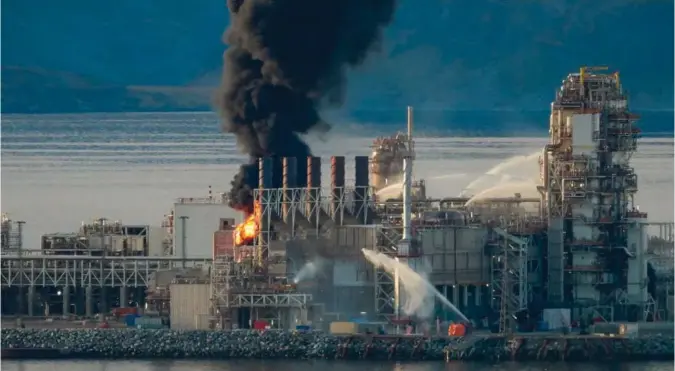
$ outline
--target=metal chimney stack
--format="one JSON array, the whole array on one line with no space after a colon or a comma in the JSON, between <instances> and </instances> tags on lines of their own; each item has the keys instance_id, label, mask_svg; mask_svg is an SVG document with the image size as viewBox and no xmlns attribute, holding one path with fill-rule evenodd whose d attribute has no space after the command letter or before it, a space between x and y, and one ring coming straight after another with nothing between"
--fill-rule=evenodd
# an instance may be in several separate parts
<instances>
[{"instance_id":1,"label":"metal chimney stack","mask_svg":"<svg viewBox=\"0 0 675 371\"><path fill-rule=\"evenodd\" d=\"M321 171L321 158L311 156L307 158L307 183L306 208L306 215L308 220L314 225L319 225L320 207Z\"/></svg>"},{"instance_id":2,"label":"metal chimney stack","mask_svg":"<svg viewBox=\"0 0 675 371\"><path fill-rule=\"evenodd\" d=\"M413 163L414 154L413 149L414 147L412 138L413 120L413 108L408 105L407 112L407 150L403 158L403 168L404 172L403 185L403 212L402 216L403 230L402 240L399 249L399 255L406 256L410 254L410 246L412 239L412 227L411 223L412 209L412 185Z\"/></svg>"},{"instance_id":3,"label":"metal chimney stack","mask_svg":"<svg viewBox=\"0 0 675 371\"><path fill-rule=\"evenodd\" d=\"M296 197L297 197L298 167L297 169L298 159L294 157L285 157L283 160L283 180L282 184L283 190L282 213L282 218L285 223L292 226L293 224L294 220L294 216L289 214L292 209L292 203L297 202Z\"/></svg>"},{"instance_id":4,"label":"metal chimney stack","mask_svg":"<svg viewBox=\"0 0 675 371\"><path fill-rule=\"evenodd\" d=\"M267 259L267 249L269 238L269 234L272 218L271 212L272 208L270 204L272 195L274 191L274 170L276 159L271 157L259 158L259 184L258 191L259 195L258 199L253 201L259 203L260 216L259 223L259 231L257 245L256 257L258 266L262 266Z\"/></svg>"},{"instance_id":5,"label":"metal chimney stack","mask_svg":"<svg viewBox=\"0 0 675 371\"><path fill-rule=\"evenodd\" d=\"M368 214L370 210L368 210L369 202L368 204L369 192L369 156L355 156L355 185L354 196L356 215L355 215L359 223L364 224L368 224L370 218Z\"/></svg>"},{"instance_id":6,"label":"metal chimney stack","mask_svg":"<svg viewBox=\"0 0 675 371\"><path fill-rule=\"evenodd\" d=\"M342 225L344 217L343 213L344 207L344 202L345 172L345 156L333 156L331 159L331 215L334 219L337 225Z\"/></svg>"}]
</instances>

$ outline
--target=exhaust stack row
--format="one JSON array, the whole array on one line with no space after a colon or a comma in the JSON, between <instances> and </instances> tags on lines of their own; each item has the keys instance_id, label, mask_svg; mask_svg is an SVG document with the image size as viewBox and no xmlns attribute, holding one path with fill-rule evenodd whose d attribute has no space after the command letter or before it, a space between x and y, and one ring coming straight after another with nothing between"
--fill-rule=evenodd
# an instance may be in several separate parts
<instances>
[{"instance_id":1,"label":"exhaust stack row","mask_svg":"<svg viewBox=\"0 0 675 371\"><path fill-rule=\"evenodd\" d=\"M321 207L320 194L322 175L321 171L322 158L310 156L306 158L284 157L285 158L267 157L259 158L258 189L282 189L281 193L267 192L262 192L260 202L264 205L261 223L261 228L266 228L265 222L272 220L281 220L286 224L291 225L302 220L294 220L291 211L301 199L301 189L306 188L304 212L305 219L313 225L319 224L323 218L329 217ZM347 198L344 191L346 183L346 161L344 156L331 156L331 167L330 204L328 212L333 215L338 225L345 223L348 217L354 224L370 224L375 211L369 210L369 158L365 156L355 156L355 164L354 215L348 214L346 210L341 214ZM268 206L278 202L282 205L278 211Z\"/></svg>"}]
</instances>

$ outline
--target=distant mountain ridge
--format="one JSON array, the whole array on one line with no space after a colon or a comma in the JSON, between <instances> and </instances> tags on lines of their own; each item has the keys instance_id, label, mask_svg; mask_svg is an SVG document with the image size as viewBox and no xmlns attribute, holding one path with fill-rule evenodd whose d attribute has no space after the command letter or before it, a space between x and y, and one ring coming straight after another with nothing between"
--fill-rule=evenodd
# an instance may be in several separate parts
<instances>
[{"instance_id":1,"label":"distant mountain ridge","mask_svg":"<svg viewBox=\"0 0 675 371\"><path fill-rule=\"evenodd\" d=\"M430 108L478 110L500 108L531 110L546 109L561 78L585 64L602 64L621 71L624 84L631 93L631 105L644 109L673 109L673 0L548 0L524 0L517 3L497 0L456 1L432 0L419 1L402 0L395 21L388 29L381 51L374 54L367 64L352 72L342 113L349 117L365 110L392 110L408 104ZM66 2L2 1L2 112L38 113L63 112L209 110L211 90L218 82L224 47L220 37L227 24L225 1L201 2L162 0L99 2L72 0Z\"/></svg>"}]
</instances>

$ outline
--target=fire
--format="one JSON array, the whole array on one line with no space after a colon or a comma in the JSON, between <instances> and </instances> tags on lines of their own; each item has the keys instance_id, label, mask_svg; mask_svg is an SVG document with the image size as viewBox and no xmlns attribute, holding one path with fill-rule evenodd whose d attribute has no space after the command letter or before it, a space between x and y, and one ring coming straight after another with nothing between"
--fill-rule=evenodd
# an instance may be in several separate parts
<instances>
[{"instance_id":1,"label":"fire","mask_svg":"<svg viewBox=\"0 0 675 371\"><path fill-rule=\"evenodd\" d=\"M254 212L246 217L246 219L241 223L237 225L233 233L233 235L235 246L241 246L251 242L259 233L260 207L259 203L254 203Z\"/></svg>"}]
</instances>

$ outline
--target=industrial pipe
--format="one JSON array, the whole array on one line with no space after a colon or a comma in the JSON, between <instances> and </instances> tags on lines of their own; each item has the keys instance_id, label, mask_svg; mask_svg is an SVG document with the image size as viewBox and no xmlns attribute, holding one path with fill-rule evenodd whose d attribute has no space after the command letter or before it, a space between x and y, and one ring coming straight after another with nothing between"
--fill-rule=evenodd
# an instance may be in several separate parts
<instances>
[{"instance_id":1,"label":"industrial pipe","mask_svg":"<svg viewBox=\"0 0 675 371\"><path fill-rule=\"evenodd\" d=\"M355 156L355 183L354 196L356 215L355 215L360 224L368 224L368 206L369 174L369 160L368 156Z\"/></svg>"},{"instance_id":2,"label":"industrial pipe","mask_svg":"<svg viewBox=\"0 0 675 371\"><path fill-rule=\"evenodd\" d=\"M334 219L336 224L341 225L343 222L344 198L345 176L345 156L333 156L331 159L331 215Z\"/></svg>"},{"instance_id":3,"label":"industrial pipe","mask_svg":"<svg viewBox=\"0 0 675 371\"><path fill-rule=\"evenodd\" d=\"M412 192L413 150L412 132L413 124L413 108L408 106L407 111L408 149L405 153L403 160L404 179L403 180L403 213L402 217L403 227L403 233L401 245L399 248L399 254L405 256L410 255L410 244L412 240L412 227L411 223L412 215Z\"/></svg>"},{"instance_id":4,"label":"industrial pipe","mask_svg":"<svg viewBox=\"0 0 675 371\"><path fill-rule=\"evenodd\" d=\"M293 225L294 220L293 215L291 215L290 211L293 207L295 202L297 202L296 198L297 186L297 170L298 159L294 157L285 157L283 160L283 176L282 183L283 191L282 214L282 218L285 223Z\"/></svg>"},{"instance_id":5,"label":"industrial pipe","mask_svg":"<svg viewBox=\"0 0 675 371\"><path fill-rule=\"evenodd\" d=\"M318 225L319 221L320 211L321 168L321 158L311 156L307 158L307 182L306 211L307 219L314 225Z\"/></svg>"}]
</instances>

